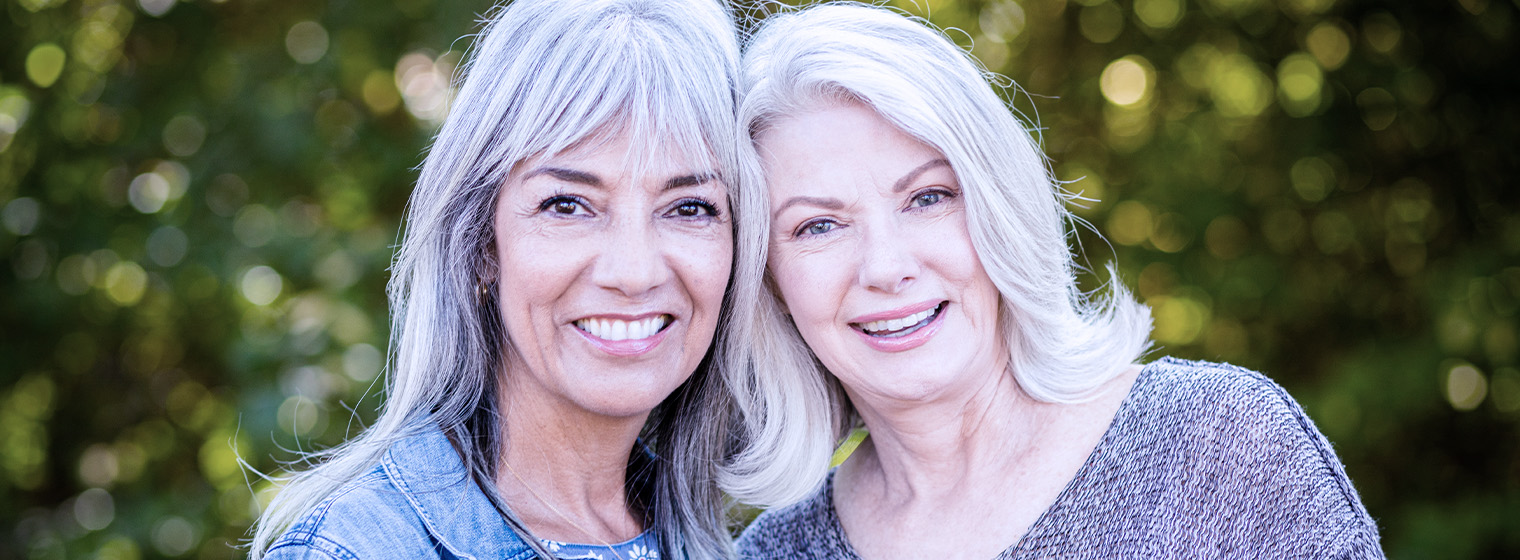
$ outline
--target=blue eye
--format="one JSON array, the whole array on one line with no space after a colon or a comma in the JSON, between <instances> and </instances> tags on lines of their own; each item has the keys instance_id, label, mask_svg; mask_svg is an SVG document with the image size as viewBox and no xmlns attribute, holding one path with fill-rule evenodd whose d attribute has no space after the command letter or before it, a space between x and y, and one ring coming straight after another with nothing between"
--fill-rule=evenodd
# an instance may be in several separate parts
<instances>
[{"instance_id":1,"label":"blue eye","mask_svg":"<svg viewBox=\"0 0 1520 560\"><path fill-rule=\"evenodd\" d=\"M937 190L921 193L915 196L911 203L912 207L927 207L941 202L950 195L942 191Z\"/></svg>"},{"instance_id":2,"label":"blue eye","mask_svg":"<svg viewBox=\"0 0 1520 560\"><path fill-rule=\"evenodd\" d=\"M816 220L803 224L795 234L797 236L812 236L825 234L839 227L838 223L831 220Z\"/></svg>"}]
</instances>

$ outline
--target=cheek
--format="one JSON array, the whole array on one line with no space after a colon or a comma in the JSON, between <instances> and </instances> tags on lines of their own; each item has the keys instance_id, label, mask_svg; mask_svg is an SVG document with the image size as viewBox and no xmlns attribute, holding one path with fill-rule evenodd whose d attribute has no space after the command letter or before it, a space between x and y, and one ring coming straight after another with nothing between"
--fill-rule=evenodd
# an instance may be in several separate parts
<instances>
[{"instance_id":1,"label":"cheek","mask_svg":"<svg viewBox=\"0 0 1520 560\"><path fill-rule=\"evenodd\" d=\"M1000 313L1001 295L982 265L979 257L967 238L963 244L964 250L956 251L953 258L941 260L948 274L960 288L968 314L977 329L991 333L999 329L998 317Z\"/></svg>"},{"instance_id":2,"label":"cheek","mask_svg":"<svg viewBox=\"0 0 1520 560\"><path fill-rule=\"evenodd\" d=\"M773 251L769 271L776 288L795 324L804 337L811 339L818 332L833 324L837 310L838 295L830 288L838 283L835 277L843 267L835 260L835 266L828 266L828 260L821 255L779 255Z\"/></svg>"},{"instance_id":3,"label":"cheek","mask_svg":"<svg viewBox=\"0 0 1520 560\"><path fill-rule=\"evenodd\" d=\"M666 252L681 278L681 284L685 286L695 308L700 311L711 312L711 320L715 321L716 311L720 308L729 281L733 258L733 250L731 238L725 235L711 238L688 238L669 247Z\"/></svg>"},{"instance_id":4,"label":"cheek","mask_svg":"<svg viewBox=\"0 0 1520 560\"><path fill-rule=\"evenodd\" d=\"M502 236L511 240L499 246L497 253L500 310L505 324L511 329L538 318L536 311L544 310L567 291L575 282L575 277L583 268L580 248L571 243L529 235Z\"/></svg>"}]
</instances>

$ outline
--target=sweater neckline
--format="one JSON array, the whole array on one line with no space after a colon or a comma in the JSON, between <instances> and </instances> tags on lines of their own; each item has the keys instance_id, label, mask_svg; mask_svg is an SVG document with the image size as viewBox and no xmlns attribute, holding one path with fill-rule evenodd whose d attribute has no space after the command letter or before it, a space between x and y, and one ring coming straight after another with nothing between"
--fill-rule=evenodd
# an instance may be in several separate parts
<instances>
[{"instance_id":1,"label":"sweater neckline","mask_svg":"<svg viewBox=\"0 0 1520 560\"><path fill-rule=\"evenodd\" d=\"M1142 387L1149 384L1155 370L1170 357L1144 365L1129 389L1099 441L1076 472L1053 501L1018 539L996 556L994 560L1010 557L1011 553L1019 551L1032 535L1042 532L1049 521L1062 506L1079 492L1079 488L1090 476L1106 453L1118 431L1118 427L1126 421L1137 397L1143 391ZM828 472L822 491L824 522L828 530L828 535L852 560L862 560L845 533L834 503L834 475L838 468Z\"/></svg>"}]
</instances>

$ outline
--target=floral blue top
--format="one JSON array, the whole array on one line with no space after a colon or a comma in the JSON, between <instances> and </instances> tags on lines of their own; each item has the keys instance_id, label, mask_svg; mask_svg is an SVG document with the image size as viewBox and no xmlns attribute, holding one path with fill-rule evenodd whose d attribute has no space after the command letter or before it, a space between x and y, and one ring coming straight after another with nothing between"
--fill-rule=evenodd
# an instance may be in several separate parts
<instances>
[{"instance_id":1,"label":"floral blue top","mask_svg":"<svg viewBox=\"0 0 1520 560\"><path fill-rule=\"evenodd\" d=\"M657 560L661 558L656 540L652 531L647 530L627 541L610 545L569 543L544 539L539 539L548 550L561 560Z\"/></svg>"}]
</instances>

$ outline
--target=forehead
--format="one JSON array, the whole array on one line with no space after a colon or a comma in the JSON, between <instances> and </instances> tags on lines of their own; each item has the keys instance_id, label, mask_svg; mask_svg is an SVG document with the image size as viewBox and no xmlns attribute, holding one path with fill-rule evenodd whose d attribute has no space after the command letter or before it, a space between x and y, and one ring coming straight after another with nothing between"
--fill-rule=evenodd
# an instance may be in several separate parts
<instances>
[{"instance_id":1,"label":"forehead","mask_svg":"<svg viewBox=\"0 0 1520 560\"><path fill-rule=\"evenodd\" d=\"M852 101L839 101L775 119L757 137L755 141L771 191L798 194L802 191L848 185L890 185L907 173L927 162L943 158L939 151L899 129L868 106Z\"/></svg>"},{"instance_id":2,"label":"forehead","mask_svg":"<svg viewBox=\"0 0 1520 560\"><path fill-rule=\"evenodd\" d=\"M554 153L541 153L525 160L515 167L516 172L547 166L565 167L609 177L629 179L636 178L663 178L676 175L705 174L716 174L717 161L711 150L702 142L680 142L673 138L645 139L649 136L632 131L627 127L603 129Z\"/></svg>"}]
</instances>

